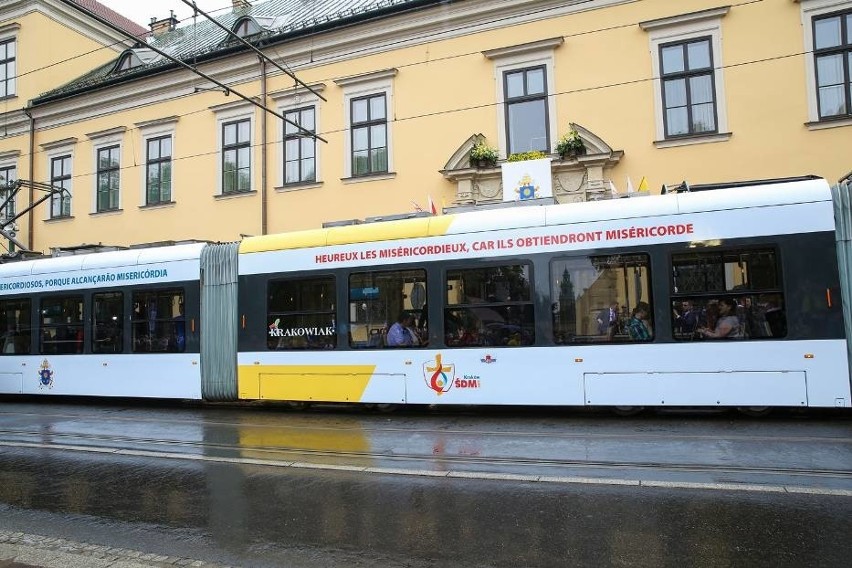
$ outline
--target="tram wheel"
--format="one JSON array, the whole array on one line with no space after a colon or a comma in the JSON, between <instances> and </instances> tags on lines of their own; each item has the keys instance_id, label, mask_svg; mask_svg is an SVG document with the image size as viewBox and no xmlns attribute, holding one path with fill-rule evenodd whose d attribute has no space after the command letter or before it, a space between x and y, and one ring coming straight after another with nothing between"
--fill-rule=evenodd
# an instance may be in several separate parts
<instances>
[{"instance_id":1,"label":"tram wheel","mask_svg":"<svg viewBox=\"0 0 852 568\"><path fill-rule=\"evenodd\" d=\"M754 406L750 407L738 407L737 410L741 413L747 416L754 417L762 417L767 415L771 413L772 409L771 407L763 406Z\"/></svg>"},{"instance_id":2,"label":"tram wheel","mask_svg":"<svg viewBox=\"0 0 852 568\"><path fill-rule=\"evenodd\" d=\"M286 404L289 408L296 410L303 410L308 407L308 403L304 401L287 401Z\"/></svg>"},{"instance_id":3,"label":"tram wheel","mask_svg":"<svg viewBox=\"0 0 852 568\"><path fill-rule=\"evenodd\" d=\"M641 406L615 406L611 407L611 411L616 415L624 417L638 415L644 411L645 407Z\"/></svg>"}]
</instances>

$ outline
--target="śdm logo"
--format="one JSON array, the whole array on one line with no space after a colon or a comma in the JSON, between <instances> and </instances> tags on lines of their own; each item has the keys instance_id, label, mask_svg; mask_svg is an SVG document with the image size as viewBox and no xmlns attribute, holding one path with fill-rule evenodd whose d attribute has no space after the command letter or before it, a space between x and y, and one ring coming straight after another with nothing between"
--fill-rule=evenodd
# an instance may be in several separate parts
<instances>
[{"instance_id":1,"label":"\u015bdm logo","mask_svg":"<svg viewBox=\"0 0 852 568\"><path fill-rule=\"evenodd\" d=\"M453 380L454 364L443 363L441 354L436 354L434 361L424 362L424 378L428 387L440 395L449 391L453 384Z\"/></svg>"},{"instance_id":2,"label":"\u015bdm logo","mask_svg":"<svg viewBox=\"0 0 852 568\"><path fill-rule=\"evenodd\" d=\"M39 380L39 389L49 389L53 387L54 380L53 377L54 373L47 359L44 359L42 363L38 372Z\"/></svg>"}]
</instances>

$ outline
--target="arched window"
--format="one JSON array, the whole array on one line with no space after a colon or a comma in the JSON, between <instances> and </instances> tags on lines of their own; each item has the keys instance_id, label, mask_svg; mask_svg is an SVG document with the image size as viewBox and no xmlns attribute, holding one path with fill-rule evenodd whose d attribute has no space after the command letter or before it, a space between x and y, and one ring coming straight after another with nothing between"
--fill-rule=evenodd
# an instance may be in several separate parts
<instances>
[{"instance_id":1,"label":"arched window","mask_svg":"<svg viewBox=\"0 0 852 568\"><path fill-rule=\"evenodd\" d=\"M131 51L128 51L121 56L117 65L116 64L115 72L120 72L128 70L142 65L142 61L136 54Z\"/></svg>"}]
</instances>

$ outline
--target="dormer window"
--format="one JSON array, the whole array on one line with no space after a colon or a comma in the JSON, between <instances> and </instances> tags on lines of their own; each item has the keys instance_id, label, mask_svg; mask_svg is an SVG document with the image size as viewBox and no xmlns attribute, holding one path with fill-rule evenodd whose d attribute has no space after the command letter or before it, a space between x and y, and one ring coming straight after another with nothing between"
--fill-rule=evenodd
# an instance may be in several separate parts
<instances>
[{"instance_id":1,"label":"dormer window","mask_svg":"<svg viewBox=\"0 0 852 568\"><path fill-rule=\"evenodd\" d=\"M118 63L115 70L117 72L125 71L134 68L138 67L142 65L142 61L134 52L128 52L123 54Z\"/></svg>"},{"instance_id":2,"label":"dormer window","mask_svg":"<svg viewBox=\"0 0 852 568\"><path fill-rule=\"evenodd\" d=\"M233 28L233 32L240 38L247 38L259 34L262 30L256 21L249 17L240 19L236 22Z\"/></svg>"}]
</instances>

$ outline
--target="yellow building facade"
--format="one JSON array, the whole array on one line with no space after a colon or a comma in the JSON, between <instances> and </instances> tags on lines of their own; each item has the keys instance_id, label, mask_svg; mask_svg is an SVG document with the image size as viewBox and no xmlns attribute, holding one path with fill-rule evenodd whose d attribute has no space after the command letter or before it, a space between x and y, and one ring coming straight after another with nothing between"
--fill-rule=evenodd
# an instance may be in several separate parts
<instances>
[{"instance_id":1,"label":"yellow building facade","mask_svg":"<svg viewBox=\"0 0 852 568\"><path fill-rule=\"evenodd\" d=\"M438 209L502 202L501 166L510 154L538 150L549 157L554 202L567 203L608 197L645 177L652 193L685 180L692 184L816 174L835 182L852 170L852 0L781 0L723 5L709 1L553 0L376 1L367 6L346 0L322 8L298 0L267 0L217 15L220 24L261 49L270 63L202 16L178 26L168 18L150 42L97 49L121 36L105 19L68 1L12 3L60 7L105 35L94 38L39 10L21 14L0 8L0 31L15 29L18 53L17 108L0 111L15 128L0 140L0 168L13 164L21 178L65 189L38 206L18 230L37 252L95 242L113 245L192 239L231 241L239 237L314 228L339 221L406 214L435 202ZM483 141L497 149L498 163L479 165L470 159L471 147ZM574 129L583 142L584 153L561 156L557 151L560 139ZM206 75L206 79L164 56L173 55ZM48 66L50 73L30 73L34 66Z\"/></svg>"}]
</instances>

